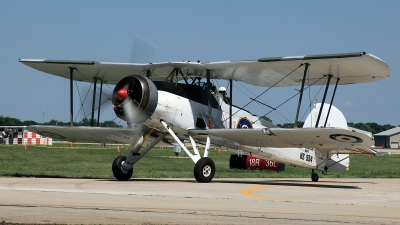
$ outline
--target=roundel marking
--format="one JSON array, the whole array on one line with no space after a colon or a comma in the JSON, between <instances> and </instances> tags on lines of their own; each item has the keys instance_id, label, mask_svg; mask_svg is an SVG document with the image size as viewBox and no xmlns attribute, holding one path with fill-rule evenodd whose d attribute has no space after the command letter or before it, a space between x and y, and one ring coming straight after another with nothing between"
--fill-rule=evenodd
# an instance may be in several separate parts
<instances>
[{"instance_id":1,"label":"roundel marking","mask_svg":"<svg viewBox=\"0 0 400 225\"><path fill-rule=\"evenodd\" d=\"M252 129L253 127L252 122L246 117L240 117L236 124L236 128L243 129Z\"/></svg>"},{"instance_id":2,"label":"roundel marking","mask_svg":"<svg viewBox=\"0 0 400 225\"><path fill-rule=\"evenodd\" d=\"M331 137L330 138L334 140L342 142L355 143L361 143L364 141L360 138L355 136L344 134L333 134L329 136Z\"/></svg>"}]
</instances>

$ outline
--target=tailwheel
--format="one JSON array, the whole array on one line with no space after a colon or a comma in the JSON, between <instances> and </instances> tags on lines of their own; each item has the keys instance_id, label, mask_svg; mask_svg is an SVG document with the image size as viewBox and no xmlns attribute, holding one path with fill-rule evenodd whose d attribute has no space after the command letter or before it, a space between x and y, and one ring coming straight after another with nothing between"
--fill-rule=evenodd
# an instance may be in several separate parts
<instances>
[{"instance_id":1,"label":"tailwheel","mask_svg":"<svg viewBox=\"0 0 400 225\"><path fill-rule=\"evenodd\" d=\"M313 182L317 182L319 178L318 174L313 172L311 176L311 179Z\"/></svg>"},{"instance_id":2,"label":"tailwheel","mask_svg":"<svg viewBox=\"0 0 400 225\"><path fill-rule=\"evenodd\" d=\"M194 174L196 181L202 183L206 183L210 182L213 178L215 173L215 165L212 159L207 157L204 157L202 158L196 162L194 169Z\"/></svg>"},{"instance_id":3,"label":"tailwheel","mask_svg":"<svg viewBox=\"0 0 400 225\"><path fill-rule=\"evenodd\" d=\"M133 168L129 170L125 173L123 172L121 167L122 163L126 161L127 157L125 156L117 156L114 160L112 164L112 170L114 175L116 179L121 180L125 180L125 181L130 179L133 173Z\"/></svg>"}]
</instances>

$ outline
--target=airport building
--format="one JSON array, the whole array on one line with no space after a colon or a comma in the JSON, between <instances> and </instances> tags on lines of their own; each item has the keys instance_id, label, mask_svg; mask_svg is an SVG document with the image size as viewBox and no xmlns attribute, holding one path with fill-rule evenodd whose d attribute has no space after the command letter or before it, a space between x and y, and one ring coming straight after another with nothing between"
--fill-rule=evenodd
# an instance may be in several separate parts
<instances>
[{"instance_id":1,"label":"airport building","mask_svg":"<svg viewBox=\"0 0 400 225\"><path fill-rule=\"evenodd\" d=\"M33 145L52 145L52 138L45 137L34 132L27 130L27 126L0 126L0 144L9 144L10 140L7 136L6 138L3 134L3 130L7 135L10 132L14 133L13 134L12 144Z\"/></svg>"},{"instance_id":2,"label":"airport building","mask_svg":"<svg viewBox=\"0 0 400 225\"><path fill-rule=\"evenodd\" d=\"M376 134L374 135L375 145L376 147L383 148L399 148L400 138L400 127L396 127Z\"/></svg>"}]
</instances>

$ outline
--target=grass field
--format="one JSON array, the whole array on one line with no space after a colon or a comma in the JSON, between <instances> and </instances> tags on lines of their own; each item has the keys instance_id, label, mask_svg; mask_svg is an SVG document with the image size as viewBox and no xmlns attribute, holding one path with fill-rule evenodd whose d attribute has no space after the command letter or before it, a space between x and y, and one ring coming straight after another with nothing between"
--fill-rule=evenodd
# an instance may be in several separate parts
<instances>
[{"instance_id":1,"label":"grass field","mask_svg":"<svg viewBox=\"0 0 400 225\"><path fill-rule=\"evenodd\" d=\"M126 155L128 151L128 146L120 147L121 152L117 154L117 146L106 147L82 145L75 145L71 147L67 144L56 144L52 146L28 146L27 150L24 150L24 146L18 145L0 145L0 176L7 177L49 177L72 178L113 178L111 167L113 159L118 155ZM187 156L186 158L182 152L179 157L174 156L172 148L165 148L161 150L157 147L152 150L134 166L133 178L193 178L193 170L194 164ZM350 171L333 172L326 175L320 174L320 178L328 177L347 178L400 178L400 155L395 155L372 156L369 158L365 155L355 155L350 158ZM229 159L231 152L223 151L218 154L216 150L212 150L209 155L214 161L216 165L216 178L309 178L311 171L307 169L300 168L287 165L284 172L246 170L233 170L229 169Z\"/></svg>"}]
</instances>

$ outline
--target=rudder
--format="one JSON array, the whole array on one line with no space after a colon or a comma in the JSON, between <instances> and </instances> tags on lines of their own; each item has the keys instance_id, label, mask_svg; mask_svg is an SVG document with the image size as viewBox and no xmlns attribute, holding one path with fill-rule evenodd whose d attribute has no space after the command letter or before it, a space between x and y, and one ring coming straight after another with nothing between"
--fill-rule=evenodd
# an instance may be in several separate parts
<instances>
[{"instance_id":1,"label":"rudder","mask_svg":"<svg viewBox=\"0 0 400 225\"><path fill-rule=\"evenodd\" d=\"M349 166L350 161L348 154L330 154L335 151L335 149L331 149L330 151L326 152L322 152L319 150L315 151L316 161L317 159L318 170L327 172L341 170L346 170ZM341 111L332 105L330 111L329 116L327 122L326 119L329 111L330 104L324 104L318 125L317 127L324 127L326 121L326 127L332 127L339 128L348 129L347 121ZM314 104L314 108L308 116L304 123L303 128L314 128L317 120L321 105L321 103ZM327 156L330 158L326 160Z\"/></svg>"}]
</instances>

